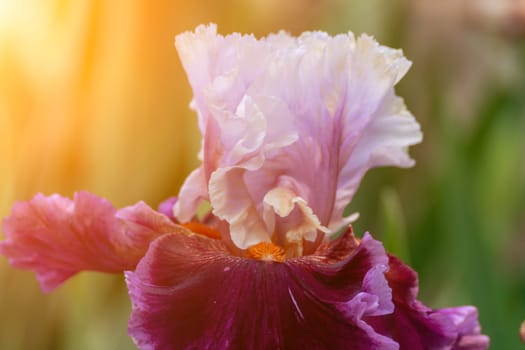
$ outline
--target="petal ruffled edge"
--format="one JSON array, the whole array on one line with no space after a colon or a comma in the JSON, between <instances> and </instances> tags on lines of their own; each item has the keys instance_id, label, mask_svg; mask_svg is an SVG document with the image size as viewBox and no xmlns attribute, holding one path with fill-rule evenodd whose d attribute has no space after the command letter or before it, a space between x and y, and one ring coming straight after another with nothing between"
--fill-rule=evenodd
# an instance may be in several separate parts
<instances>
[{"instance_id":1,"label":"petal ruffled edge","mask_svg":"<svg viewBox=\"0 0 525 350\"><path fill-rule=\"evenodd\" d=\"M197 199L210 196L216 215L231 223L232 240L240 247L267 240L273 232L268 226L262 209L265 195L275 189L273 185L281 174L287 174L303 183L306 190L295 194L304 200L322 226L335 232L352 220L343 218L343 210L352 198L364 174L372 167L390 165L405 167L413 165L406 148L422 140L419 126L399 98L395 97L393 87L405 75L411 64L401 51L380 45L371 36L361 35L356 39L351 32L333 37L323 32L308 32L294 38L283 32L259 39L251 35L219 35L215 24L198 26L194 31L181 34L176 38L176 46L194 93L200 128L203 135L203 165L199 170L200 180L186 182L181 192L181 204L177 204L176 213L182 222L195 212ZM286 162L290 168L281 167L273 172L264 153L267 148L272 148L273 157L298 139L303 140L294 145L294 154L304 154L293 161L291 156ZM239 176L239 168L252 173L260 168L270 179L256 189ZM242 189L222 200L213 189L235 181ZM311 240L316 231L299 224L296 230ZM326 164L308 167L317 152L322 155L321 159L330 159ZM312 173L311 168L317 169L315 176L305 175ZM306 222L312 215L304 215ZM246 139L248 127L251 136ZM211 176L219 170L218 176Z\"/></svg>"},{"instance_id":2,"label":"petal ruffled edge","mask_svg":"<svg viewBox=\"0 0 525 350\"><path fill-rule=\"evenodd\" d=\"M397 341L401 349L422 350L434 349L439 350L483 350L489 347L489 338L481 333L481 328L478 321L476 308L471 306L456 307L434 310L426 306L417 299L418 289L418 280L417 273L395 256L389 255L389 270L385 275L392 290L393 300L395 307L393 314L382 317L374 317L366 320L380 333Z\"/></svg>"},{"instance_id":3,"label":"petal ruffled edge","mask_svg":"<svg viewBox=\"0 0 525 350\"><path fill-rule=\"evenodd\" d=\"M10 215L3 220L4 241L0 242L0 254L6 256L13 267L35 271L43 291L49 292L78 272L85 270L91 270L112 273L120 273L126 270L134 269L139 260L143 257L151 241L165 232L177 232L183 229L175 225L165 216L156 212L141 202L133 206L117 211L108 201L87 192L75 193L73 200L56 194L49 196L38 194L31 200L14 204Z\"/></svg>"}]
</instances>

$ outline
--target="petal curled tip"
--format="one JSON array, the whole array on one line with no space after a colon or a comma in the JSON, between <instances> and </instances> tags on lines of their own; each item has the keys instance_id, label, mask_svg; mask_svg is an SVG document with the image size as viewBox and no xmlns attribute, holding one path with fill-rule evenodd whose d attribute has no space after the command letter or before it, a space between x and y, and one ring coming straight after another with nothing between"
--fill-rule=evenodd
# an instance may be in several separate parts
<instances>
[{"instance_id":1,"label":"petal curled tip","mask_svg":"<svg viewBox=\"0 0 525 350\"><path fill-rule=\"evenodd\" d=\"M481 327L478 320L478 310L472 306L465 306L461 307L457 307L442 309L436 311L446 313L451 318L457 332L457 336L452 350L484 350L489 348L490 343L490 339L487 335L481 334Z\"/></svg>"},{"instance_id":2,"label":"petal curled tip","mask_svg":"<svg viewBox=\"0 0 525 350\"><path fill-rule=\"evenodd\" d=\"M194 94L194 106L198 113L199 127L203 135L202 154L203 163L183 185L175 211L182 223L194 216L200 200L209 200L216 216L230 224L231 239L240 249L267 240L275 232L283 242L287 236L315 241L317 230L341 228L344 221L344 209L354 196L363 177L369 169L382 166L410 167L415 163L408 154L408 147L421 141L422 135L418 124L401 99L395 95L394 87L411 65L401 51L380 45L371 36L361 35L356 39L352 33L334 36L319 32L307 32L296 38L282 32L258 39L251 35L230 34L225 36L218 34L216 25L211 24L177 36L176 46ZM285 203L274 195L286 193L298 200Z\"/></svg>"},{"instance_id":3,"label":"petal curled tip","mask_svg":"<svg viewBox=\"0 0 525 350\"><path fill-rule=\"evenodd\" d=\"M73 200L55 194L50 196L38 194L31 200L26 202L17 202L13 207L10 215L3 220L4 241L0 242L0 253L8 258L11 265L15 267L30 270L35 272L43 290L47 292L51 291L70 277L83 270L91 270L112 273L133 269L145 252L152 240L164 232L175 230L161 229L162 218L143 203L119 212L106 200L86 192L77 192ZM119 214L136 219L134 223L118 218ZM169 219L165 218L164 225L172 225Z\"/></svg>"}]
</instances>

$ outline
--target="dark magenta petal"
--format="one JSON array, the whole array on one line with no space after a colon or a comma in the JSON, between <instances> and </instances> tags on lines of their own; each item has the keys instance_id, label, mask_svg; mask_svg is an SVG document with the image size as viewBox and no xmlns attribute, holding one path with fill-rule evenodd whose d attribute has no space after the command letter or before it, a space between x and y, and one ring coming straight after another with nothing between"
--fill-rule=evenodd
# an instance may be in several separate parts
<instances>
[{"instance_id":1,"label":"dark magenta petal","mask_svg":"<svg viewBox=\"0 0 525 350\"><path fill-rule=\"evenodd\" d=\"M326 248L323 255L310 256L279 263L261 261L232 256L221 242L202 237L179 234L168 234L154 241L135 271L126 273L133 309L129 327L130 334L140 349L364 349L397 349L397 343L378 334L363 321L363 317L391 312L390 292L383 273L386 268L387 258L381 244L367 236L360 245L334 242L339 248ZM353 247L345 254L338 250L342 246ZM348 233L342 240L355 240ZM341 261L334 256L343 256Z\"/></svg>"},{"instance_id":2,"label":"dark magenta petal","mask_svg":"<svg viewBox=\"0 0 525 350\"><path fill-rule=\"evenodd\" d=\"M489 340L487 336L479 334L481 330L477 316L477 309L469 306L434 310L427 307L416 299L418 292L418 281L417 274L400 260L393 256L389 256L390 260L389 264L390 268L386 275L389 284L392 289L393 299L395 306L394 314L380 317L372 317L366 320L378 331L386 336L391 337L399 343L400 349L421 350L435 349L480 350L488 348Z\"/></svg>"},{"instance_id":3,"label":"dark magenta petal","mask_svg":"<svg viewBox=\"0 0 525 350\"><path fill-rule=\"evenodd\" d=\"M117 212L109 202L86 192L76 193L73 200L56 195L46 196L39 194L29 201L16 203L13 207L11 214L3 220L4 241L0 242L0 253L8 257L12 266L35 271L44 291L50 291L77 272L84 270L91 270L115 273L133 269L146 252L150 242L161 234L169 231L166 226L169 222L172 228L170 232L177 231L176 225L172 224L170 220L141 203Z\"/></svg>"}]
</instances>

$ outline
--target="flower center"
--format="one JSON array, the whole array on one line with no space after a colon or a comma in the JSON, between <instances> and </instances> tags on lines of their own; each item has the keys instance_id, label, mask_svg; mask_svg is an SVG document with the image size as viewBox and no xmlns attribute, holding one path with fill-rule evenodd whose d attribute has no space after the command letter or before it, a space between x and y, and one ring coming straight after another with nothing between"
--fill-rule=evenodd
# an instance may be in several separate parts
<instances>
[{"instance_id":1,"label":"flower center","mask_svg":"<svg viewBox=\"0 0 525 350\"><path fill-rule=\"evenodd\" d=\"M285 259L285 253L283 249L279 246L272 243L266 242L260 242L248 248L247 253L247 257L259 260L268 261L283 262Z\"/></svg>"},{"instance_id":2,"label":"flower center","mask_svg":"<svg viewBox=\"0 0 525 350\"><path fill-rule=\"evenodd\" d=\"M208 226L204 224L196 222L188 222L180 225L197 234L198 234L214 239L221 239L221 235L220 231L214 228Z\"/></svg>"}]
</instances>

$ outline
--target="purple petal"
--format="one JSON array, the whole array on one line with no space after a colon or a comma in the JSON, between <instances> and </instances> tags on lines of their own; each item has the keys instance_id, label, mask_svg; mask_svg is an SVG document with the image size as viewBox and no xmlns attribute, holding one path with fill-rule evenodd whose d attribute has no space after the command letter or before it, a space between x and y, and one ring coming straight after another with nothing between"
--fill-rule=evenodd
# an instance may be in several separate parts
<instances>
[{"instance_id":1,"label":"purple petal","mask_svg":"<svg viewBox=\"0 0 525 350\"><path fill-rule=\"evenodd\" d=\"M127 272L127 281L133 305L133 310L129 326L130 333L140 349L195 349L218 348L249 349L397 349L397 343L378 334L363 321L363 317L391 312L390 292L383 274L387 258L381 244L367 236L359 246L349 233L343 237L349 244L339 241L324 250L325 254L289 260L283 263L268 262L232 256L221 242L201 237L178 234L168 234L155 241L134 272ZM352 251L340 252L344 246Z\"/></svg>"},{"instance_id":2,"label":"purple petal","mask_svg":"<svg viewBox=\"0 0 525 350\"><path fill-rule=\"evenodd\" d=\"M158 207L158 211L168 217L175 222L177 222L176 218L175 218L173 213L173 209L178 199L178 197L174 196L163 201Z\"/></svg>"},{"instance_id":3,"label":"purple petal","mask_svg":"<svg viewBox=\"0 0 525 350\"><path fill-rule=\"evenodd\" d=\"M74 201L57 195L46 196L39 194L29 201L16 203L13 207L11 214L3 220L4 241L0 242L0 253L8 257L12 266L34 271L44 291L50 291L81 270L91 270L114 273L119 273L125 270L133 269L145 253L151 241L165 232L176 232L181 230L166 217L153 211L143 203L118 211L107 201L86 192L75 193Z\"/></svg>"},{"instance_id":4,"label":"purple petal","mask_svg":"<svg viewBox=\"0 0 525 350\"><path fill-rule=\"evenodd\" d=\"M481 329L478 319L478 313L476 308L471 306L466 306L462 307L458 307L445 309L441 309L439 312L448 313L454 323L458 332L458 336L452 350L482 350L488 348L490 341L489 337L480 333Z\"/></svg>"}]
</instances>

